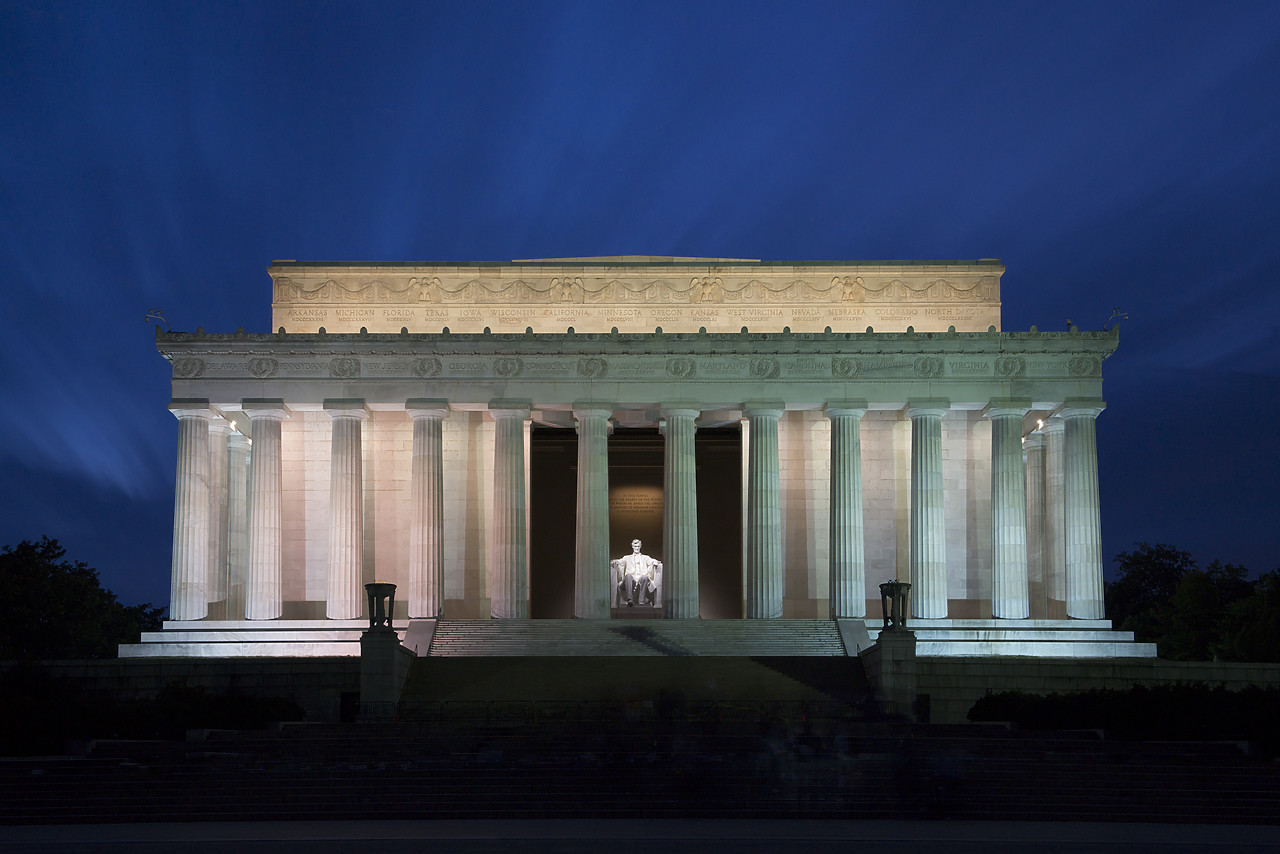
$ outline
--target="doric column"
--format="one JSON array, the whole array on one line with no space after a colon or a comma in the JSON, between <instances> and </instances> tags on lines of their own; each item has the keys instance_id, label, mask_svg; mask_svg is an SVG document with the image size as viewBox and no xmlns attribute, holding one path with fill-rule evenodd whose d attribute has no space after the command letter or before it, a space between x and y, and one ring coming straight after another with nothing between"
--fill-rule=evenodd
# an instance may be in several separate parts
<instances>
[{"instance_id":1,"label":"doric column","mask_svg":"<svg viewBox=\"0 0 1280 854\"><path fill-rule=\"evenodd\" d=\"M227 457L228 485L228 581L227 620L240 620L245 618L245 591L248 543L248 473L250 453L250 441L245 435L234 430L228 437Z\"/></svg>"},{"instance_id":2,"label":"doric column","mask_svg":"<svg viewBox=\"0 0 1280 854\"><path fill-rule=\"evenodd\" d=\"M919 400L908 402L907 414L912 422L910 522L910 557L912 612L916 618L945 618L947 614L947 589L945 547L944 493L942 459L941 419L949 407L949 400Z\"/></svg>"},{"instance_id":3,"label":"doric column","mask_svg":"<svg viewBox=\"0 0 1280 854\"><path fill-rule=\"evenodd\" d=\"M331 420L330 512L328 545L329 567L325 615L330 619L359 619L362 610L363 590L364 514L362 464L362 423L369 416L362 399L326 399L323 405Z\"/></svg>"},{"instance_id":4,"label":"doric column","mask_svg":"<svg viewBox=\"0 0 1280 854\"><path fill-rule=\"evenodd\" d=\"M1044 618L1046 602L1044 563L1045 519L1045 454L1046 440L1042 431L1038 429L1028 435L1023 443L1026 471L1026 513L1027 537L1028 593L1030 605L1029 616L1033 618Z\"/></svg>"},{"instance_id":5,"label":"doric column","mask_svg":"<svg viewBox=\"0 0 1280 854\"><path fill-rule=\"evenodd\" d=\"M444 400L410 399L405 405L413 424L409 569L409 617L414 618L437 618L442 612L444 593L444 534L443 511L444 498L442 424L448 413L448 404Z\"/></svg>"},{"instance_id":6,"label":"doric column","mask_svg":"<svg viewBox=\"0 0 1280 854\"><path fill-rule=\"evenodd\" d=\"M207 587L209 567L210 490L209 423L214 414L207 399L176 399L168 406L179 422L171 577L170 620L198 620L207 617Z\"/></svg>"},{"instance_id":7,"label":"doric column","mask_svg":"<svg viewBox=\"0 0 1280 854\"><path fill-rule=\"evenodd\" d=\"M995 618L1025 619L1029 616L1026 516L1026 477L1023 459L1022 436L1022 421L1031 406L1024 401L998 400L990 403L984 413L991 421L991 487L992 613Z\"/></svg>"},{"instance_id":8,"label":"doric column","mask_svg":"<svg viewBox=\"0 0 1280 854\"><path fill-rule=\"evenodd\" d=\"M861 468L860 423L867 407L866 402L860 400L826 404L826 414L831 422L830 503L830 614L832 618L860 618L865 616L865 552Z\"/></svg>"},{"instance_id":9,"label":"doric column","mask_svg":"<svg viewBox=\"0 0 1280 854\"><path fill-rule=\"evenodd\" d=\"M1083 619L1104 619L1103 584L1100 527L1100 506L1096 436L1096 418L1106 406L1101 400L1067 400L1061 411L1065 424L1066 593L1068 617Z\"/></svg>"},{"instance_id":10,"label":"doric column","mask_svg":"<svg viewBox=\"0 0 1280 854\"><path fill-rule=\"evenodd\" d=\"M747 599L746 618L778 618L782 617L783 595L782 523L780 487L778 422L783 412L783 403L749 404L743 410L749 424L747 561L746 582Z\"/></svg>"},{"instance_id":11,"label":"doric column","mask_svg":"<svg viewBox=\"0 0 1280 854\"><path fill-rule=\"evenodd\" d=\"M209 423L209 450L210 464L209 487L210 500L207 601L212 602L226 601L228 588L227 567L228 527L228 494L227 473L228 437L231 431L229 423L221 417L213 417Z\"/></svg>"},{"instance_id":12,"label":"doric column","mask_svg":"<svg viewBox=\"0 0 1280 854\"><path fill-rule=\"evenodd\" d=\"M282 543L281 502L282 488L281 423L289 415L282 399L247 399L242 402L242 409L250 419L253 442L252 460L249 472L249 526L245 613L248 620L280 618L282 611Z\"/></svg>"},{"instance_id":13,"label":"doric column","mask_svg":"<svg viewBox=\"0 0 1280 854\"><path fill-rule=\"evenodd\" d=\"M1066 602L1066 555L1065 438L1065 423L1060 416L1055 415L1045 421L1043 429L1046 439L1045 466L1045 518L1044 573L1047 599L1051 602Z\"/></svg>"},{"instance_id":14,"label":"doric column","mask_svg":"<svg viewBox=\"0 0 1280 854\"><path fill-rule=\"evenodd\" d=\"M581 618L608 618L610 614L611 574L609 562L608 449L609 419L613 413L610 407L596 403L579 403L573 409L578 431L578 460L576 506L575 572L575 616Z\"/></svg>"},{"instance_id":15,"label":"doric column","mask_svg":"<svg viewBox=\"0 0 1280 854\"><path fill-rule=\"evenodd\" d=\"M495 422L494 505L494 544L496 549L491 596L491 613L494 618L525 619L528 615L528 586L524 425L530 414L529 404L518 405L508 402L493 402L489 407Z\"/></svg>"},{"instance_id":16,"label":"doric column","mask_svg":"<svg viewBox=\"0 0 1280 854\"><path fill-rule=\"evenodd\" d=\"M664 542L663 603L664 617L672 619L698 618L699 613L698 548L695 443L695 420L699 413L698 409L673 406L663 409L664 426L664 499L663 530Z\"/></svg>"}]
</instances>

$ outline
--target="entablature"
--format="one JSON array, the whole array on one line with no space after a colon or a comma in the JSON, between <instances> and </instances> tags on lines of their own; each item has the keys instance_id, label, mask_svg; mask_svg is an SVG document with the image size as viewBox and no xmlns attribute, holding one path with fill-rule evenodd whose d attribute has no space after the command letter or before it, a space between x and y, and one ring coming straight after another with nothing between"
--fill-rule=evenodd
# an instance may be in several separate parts
<instances>
[{"instance_id":1,"label":"entablature","mask_svg":"<svg viewBox=\"0 0 1280 854\"><path fill-rule=\"evenodd\" d=\"M234 402L243 397L279 397L302 407L330 398L362 398L372 406L401 405L406 398L441 398L460 408L516 395L556 409L582 399L608 399L622 406L645 406L676 397L700 400L709 408L731 408L751 399L779 399L789 408L813 408L833 399L864 398L872 408L891 408L910 398L942 396L974 409L996 398L1022 398L1043 403L1101 396L1102 364L1118 344L1118 332L991 332L889 333L410 334L350 333L334 334L158 333L159 351L173 363L173 395Z\"/></svg>"}]
</instances>

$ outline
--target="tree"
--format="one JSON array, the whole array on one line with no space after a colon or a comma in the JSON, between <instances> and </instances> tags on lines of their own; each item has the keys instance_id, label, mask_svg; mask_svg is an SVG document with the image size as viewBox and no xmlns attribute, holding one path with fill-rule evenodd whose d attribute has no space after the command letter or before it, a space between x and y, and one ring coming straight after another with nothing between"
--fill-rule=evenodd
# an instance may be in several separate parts
<instances>
[{"instance_id":1,"label":"tree","mask_svg":"<svg viewBox=\"0 0 1280 854\"><path fill-rule=\"evenodd\" d=\"M1205 660L1221 658L1230 609L1236 603L1253 595L1255 585L1247 579L1248 572L1246 567L1221 563L1215 560L1207 570L1191 569L1183 574L1170 600L1154 609L1152 619L1160 631L1156 638L1162 657L1178 660Z\"/></svg>"},{"instance_id":2,"label":"tree","mask_svg":"<svg viewBox=\"0 0 1280 854\"><path fill-rule=\"evenodd\" d=\"M15 547L5 546L0 552L0 659L45 659L114 657L118 643L136 641L141 631L159 629L164 608L152 607L150 603L131 606L122 605L114 594L101 586L98 573L83 562L64 560L66 552L57 541L44 536L39 543L24 540Z\"/></svg>"},{"instance_id":3,"label":"tree","mask_svg":"<svg viewBox=\"0 0 1280 854\"><path fill-rule=\"evenodd\" d=\"M1107 616L1116 628L1144 633L1156 607L1170 601L1185 573L1198 567L1189 553L1166 544L1151 545L1139 541L1132 552L1122 552L1115 557L1118 568L1116 581L1106 584L1105 595Z\"/></svg>"},{"instance_id":4,"label":"tree","mask_svg":"<svg viewBox=\"0 0 1280 854\"><path fill-rule=\"evenodd\" d=\"M1261 575L1253 585L1253 595L1234 602L1227 607L1221 649L1223 659L1235 661L1280 661L1280 569Z\"/></svg>"}]
</instances>

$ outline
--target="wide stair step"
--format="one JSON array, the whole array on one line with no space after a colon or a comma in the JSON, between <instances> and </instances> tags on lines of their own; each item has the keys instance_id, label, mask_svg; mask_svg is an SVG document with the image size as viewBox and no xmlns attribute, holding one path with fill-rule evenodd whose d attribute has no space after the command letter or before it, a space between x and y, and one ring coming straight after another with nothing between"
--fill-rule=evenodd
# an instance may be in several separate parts
<instances>
[{"instance_id":1,"label":"wide stair step","mask_svg":"<svg viewBox=\"0 0 1280 854\"><path fill-rule=\"evenodd\" d=\"M442 620L436 626L429 650L430 657L461 656L728 656L843 656L847 654L834 621L805 619L769 620Z\"/></svg>"}]
</instances>

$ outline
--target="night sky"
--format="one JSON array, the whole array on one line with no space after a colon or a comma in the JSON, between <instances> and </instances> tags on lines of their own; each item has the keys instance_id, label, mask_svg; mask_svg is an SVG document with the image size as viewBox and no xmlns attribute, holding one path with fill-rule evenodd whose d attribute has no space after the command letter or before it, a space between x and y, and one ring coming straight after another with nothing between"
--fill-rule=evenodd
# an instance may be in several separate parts
<instances>
[{"instance_id":1,"label":"night sky","mask_svg":"<svg viewBox=\"0 0 1280 854\"><path fill-rule=\"evenodd\" d=\"M622 254L869 260L1002 258L1004 329L1100 328L1116 305L1131 315L1104 373L1108 408L1098 422L1105 559L1145 539L1267 572L1280 566L1280 2L930 3L426 3L0 3L0 375L6 412L0 423L0 545L49 534L95 568L123 601L167 603L177 423L167 411L170 372L143 317L158 308L177 330L269 331L271 260L432 261Z\"/></svg>"}]
</instances>

